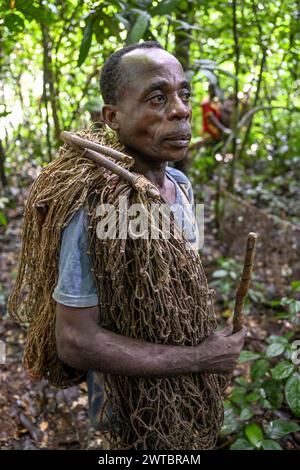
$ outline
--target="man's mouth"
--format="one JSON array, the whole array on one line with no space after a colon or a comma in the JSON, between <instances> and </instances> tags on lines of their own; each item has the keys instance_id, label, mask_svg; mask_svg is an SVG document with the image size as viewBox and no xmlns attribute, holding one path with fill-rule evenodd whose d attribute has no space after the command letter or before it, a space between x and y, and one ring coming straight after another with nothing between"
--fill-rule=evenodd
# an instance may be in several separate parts
<instances>
[{"instance_id":1,"label":"man's mouth","mask_svg":"<svg viewBox=\"0 0 300 470\"><path fill-rule=\"evenodd\" d=\"M176 147L181 148L188 147L191 138L191 134L189 133L177 133L175 134L170 134L164 137L164 141L170 145Z\"/></svg>"}]
</instances>

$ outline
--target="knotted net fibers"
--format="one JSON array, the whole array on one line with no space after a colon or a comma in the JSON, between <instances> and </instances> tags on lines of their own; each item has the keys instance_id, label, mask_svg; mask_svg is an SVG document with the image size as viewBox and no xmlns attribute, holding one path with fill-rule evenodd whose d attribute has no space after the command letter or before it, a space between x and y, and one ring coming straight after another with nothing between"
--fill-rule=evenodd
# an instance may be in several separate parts
<instances>
[{"instance_id":1,"label":"knotted net fibers","mask_svg":"<svg viewBox=\"0 0 300 470\"><path fill-rule=\"evenodd\" d=\"M144 192L137 192L130 184L86 158L81 150L64 144L58 157L40 175L31 188L25 212L18 274L8 307L11 316L27 328L27 340L24 356L24 366L35 379L47 378L51 384L64 387L83 381L86 373L71 368L58 359L55 338L55 303L52 294L58 279L58 266L61 232L68 224L77 210L84 205L88 213L89 221L88 234L93 275L99 296L99 325L117 333L158 344L185 346L196 346L216 329L216 321L212 301L212 292L208 287L199 255L188 249L186 240L177 238L174 218L171 213L170 238L119 238L102 240L97 237L97 207L102 203L114 205L117 222L124 219L124 213L120 210L119 196L126 197L130 205L138 203L150 225L153 221L153 213L150 209L151 202ZM107 419L110 407L113 415L109 436L110 448L115 449L139 448L144 449L211 449L215 445L223 419L222 394L226 380L218 374L198 373L164 377L142 378L113 375L106 373L104 377L107 400L102 413ZM114 135L103 130L94 133L82 131L77 135L117 149L123 150ZM130 170L131 163L117 163ZM155 202L160 205L165 202L161 199Z\"/></svg>"}]
</instances>

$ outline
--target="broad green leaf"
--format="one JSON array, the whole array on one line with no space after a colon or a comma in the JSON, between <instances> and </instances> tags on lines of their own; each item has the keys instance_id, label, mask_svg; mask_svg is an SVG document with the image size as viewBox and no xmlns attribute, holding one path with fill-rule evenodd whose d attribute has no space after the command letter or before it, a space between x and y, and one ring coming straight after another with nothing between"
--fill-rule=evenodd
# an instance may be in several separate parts
<instances>
[{"instance_id":1,"label":"broad green leaf","mask_svg":"<svg viewBox=\"0 0 300 470\"><path fill-rule=\"evenodd\" d=\"M261 393L257 391L253 391L253 392L247 395L246 400L249 403L255 402L261 399L262 397Z\"/></svg>"},{"instance_id":2,"label":"broad green leaf","mask_svg":"<svg viewBox=\"0 0 300 470\"><path fill-rule=\"evenodd\" d=\"M282 336L275 335L271 335L268 341L270 343L276 343L286 345L288 344L288 339Z\"/></svg>"},{"instance_id":3,"label":"broad green leaf","mask_svg":"<svg viewBox=\"0 0 300 470\"><path fill-rule=\"evenodd\" d=\"M273 343L269 345L266 351L267 358L268 357L274 357L278 356L284 352L285 346L285 345L278 343Z\"/></svg>"},{"instance_id":4,"label":"broad green leaf","mask_svg":"<svg viewBox=\"0 0 300 470\"><path fill-rule=\"evenodd\" d=\"M151 10L151 14L152 16L157 15L162 15L169 14L175 11L178 7L181 1L182 0L165 0L167 1L162 1L155 7Z\"/></svg>"},{"instance_id":5,"label":"broad green leaf","mask_svg":"<svg viewBox=\"0 0 300 470\"><path fill-rule=\"evenodd\" d=\"M282 450L282 447L276 442L272 440L263 440L261 443L261 448L262 446L263 450Z\"/></svg>"},{"instance_id":6,"label":"broad green leaf","mask_svg":"<svg viewBox=\"0 0 300 470\"><path fill-rule=\"evenodd\" d=\"M35 5L32 0L16 0L16 6L17 10L21 11L27 19L31 20L32 19L40 23L45 24L49 24L54 21L55 17L51 10L45 5L41 4Z\"/></svg>"},{"instance_id":7,"label":"broad green leaf","mask_svg":"<svg viewBox=\"0 0 300 470\"><path fill-rule=\"evenodd\" d=\"M246 402L247 393L246 389L245 389L241 387L235 387L232 392L230 397L230 401L237 404L241 406Z\"/></svg>"},{"instance_id":8,"label":"broad green leaf","mask_svg":"<svg viewBox=\"0 0 300 470\"><path fill-rule=\"evenodd\" d=\"M255 353L251 351L242 351L239 357L238 362L240 363L244 363L246 362L255 360L259 358L260 356L260 354L259 353Z\"/></svg>"},{"instance_id":9,"label":"broad green leaf","mask_svg":"<svg viewBox=\"0 0 300 470\"><path fill-rule=\"evenodd\" d=\"M7 225L7 220L3 212L1 210L0 212L0 225Z\"/></svg>"},{"instance_id":10,"label":"broad green leaf","mask_svg":"<svg viewBox=\"0 0 300 470\"><path fill-rule=\"evenodd\" d=\"M270 402L273 408L276 409L280 408L282 404L283 398L283 394L280 387L279 386L278 381L272 379L264 382L264 389L267 395L267 398Z\"/></svg>"},{"instance_id":11,"label":"broad green leaf","mask_svg":"<svg viewBox=\"0 0 300 470\"><path fill-rule=\"evenodd\" d=\"M291 285L292 289L293 290L297 292L299 292L300 290L300 281L292 281Z\"/></svg>"},{"instance_id":12,"label":"broad green leaf","mask_svg":"<svg viewBox=\"0 0 300 470\"><path fill-rule=\"evenodd\" d=\"M141 12L133 26L128 35L127 42L127 44L132 44L138 42L143 36L147 29L150 17L148 13L144 12Z\"/></svg>"},{"instance_id":13,"label":"broad green leaf","mask_svg":"<svg viewBox=\"0 0 300 470\"><path fill-rule=\"evenodd\" d=\"M241 428L241 426L238 420L238 415L236 411L235 411L233 407L228 407L230 408L225 408L224 413L224 421L223 425L221 429L221 435L225 436L236 432Z\"/></svg>"},{"instance_id":14,"label":"broad green leaf","mask_svg":"<svg viewBox=\"0 0 300 470\"><path fill-rule=\"evenodd\" d=\"M255 448L250 442L245 439L241 438L239 439L238 439L230 446L230 450L254 450Z\"/></svg>"},{"instance_id":15,"label":"broad green leaf","mask_svg":"<svg viewBox=\"0 0 300 470\"><path fill-rule=\"evenodd\" d=\"M255 423L250 423L252 424L248 424L245 428L245 434L251 444L255 446L257 448L260 444L263 439L263 433L261 428Z\"/></svg>"},{"instance_id":16,"label":"broad green leaf","mask_svg":"<svg viewBox=\"0 0 300 470\"><path fill-rule=\"evenodd\" d=\"M102 44L105 36L103 28L99 23L94 23L94 27L93 30L95 34L96 39L99 44Z\"/></svg>"},{"instance_id":17,"label":"broad green leaf","mask_svg":"<svg viewBox=\"0 0 300 470\"><path fill-rule=\"evenodd\" d=\"M23 31L24 27L24 22L22 18L16 14L12 13L11 13L4 17L4 25L8 28L10 32L15 33L17 33Z\"/></svg>"},{"instance_id":18,"label":"broad green leaf","mask_svg":"<svg viewBox=\"0 0 300 470\"><path fill-rule=\"evenodd\" d=\"M291 363L287 361L283 361L278 364L271 370L272 376L275 380L281 380L286 378L290 376L294 369L294 365Z\"/></svg>"},{"instance_id":19,"label":"broad green leaf","mask_svg":"<svg viewBox=\"0 0 300 470\"><path fill-rule=\"evenodd\" d=\"M244 408L241 413L240 415L240 419L243 421L246 421L253 417L253 413L251 409L249 408Z\"/></svg>"},{"instance_id":20,"label":"broad green leaf","mask_svg":"<svg viewBox=\"0 0 300 470\"><path fill-rule=\"evenodd\" d=\"M269 362L264 359L259 359L259 360L254 362L251 367L251 376L254 380L258 378L262 377L266 374L269 369Z\"/></svg>"},{"instance_id":21,"label":"broad green leaf","mask_svg":"<svg viewBox=\"0 0 300 470\"><path fill-rule=\"evenodd\" d=\"M279 439L288 434L292 432L297 432L300 428L295 422L279 419L270 422L267 427L266 430L267 435L272 439Z\"/></svg>"},{"instance_id":22,"label":"broad green leaf","mask_svg":"<svg viewBox=\"0 0 300 470\"><path fill-rule=\"evenodd\" d=\"M93 32L93 21L91 17L90 16L87 20L84 30L83 38L81 43L78 61L77 66L81 66L88 54L91 44Z\"/></svg>"},{"instance_id":23,"label":"broad green leaf","mask_svg":"<svg viewBox=\"0 0 300 470\"><path fill-rule=\"evenodd\" d=\"M295 415L295 416L300 417L300 374L298 373L294 373L288 380L285 385L285 396L288 404L290 408Z\"/></svg>"}]
</instances>

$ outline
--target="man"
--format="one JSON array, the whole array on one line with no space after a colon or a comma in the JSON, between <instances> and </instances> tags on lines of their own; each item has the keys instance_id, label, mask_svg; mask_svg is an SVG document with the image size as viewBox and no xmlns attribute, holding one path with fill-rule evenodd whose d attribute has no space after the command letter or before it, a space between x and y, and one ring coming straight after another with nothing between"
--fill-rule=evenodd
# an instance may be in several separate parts
<instances>
[{"instance_id":1,"label":"man","mask_svg":"<svg viewBox=\"0 0 300 470\"><path fill-rule=\"evenodd\" d=\"M97 249L90 256L87 239L90 223L86 211L83 207L67 219L61 241L58 279L53 295L56 302L56 343L58 355L63 364L88 373L91 418L94 424L109 425L116 437L115 446L119 435L122 442L118 447L131 446L135 448L187 448L191 445L203 448L212 448L222 419L222 411L217 374L231 374L244 343L244 331L233 334L226 330L213 333L215 321L207 309L211 302L211 294L202 275L202 266L196 255L189 255L184 245L174 243L162 245L164 251L146 254L149 245L130 243L126 245L129 255L127 267L120 261L123 251L115 250L115 256L108 262L114 243L108 247L101 241L93 239ZM167 163L181 160L186 155L191 135L191 117L190 90L179 61L157 43L147 42L122 49L109 57L101 73L101 90L104 101L102 116L107 126L115 131L126 152L134 158L134 166L131 170L142 175L155 185L162 198L178 218L189 219L192 211L192 190L188 179L180 172L167 167ZM33 332L31 341L34 345L29 360L34 364L34 353L41 344L34 343L38 331L44 328L48 313L41 306L40 322ZM109 421L99 423L103 402L102 377L109 385L106 389ZM194 241L194 228L187 225L187 244ZM49 329L44 331L44 337L49 336L51 325L49 320ZM60 178L67 174L66 170L58 173ZM178 215L175 210L179 206L183 209ZM10 310L16 309L12 298ZM52 209L50 215L56 216L57 210ZM109 187L105 194L114 195ZM199 275L203 284L198 288ZM52 357L50 346L46 353ZM71 165L69 157L64 165ZM59 167L60 161L51 167ZM138 331L144 331L146 339ZM138 248L143 249L135 256ZM28 248L25 255L30 256ZM136 285L132 280L136 276Z\"/></svg>"},{"instance_id":2,"label":"man","mask_svg":"<svg viewBox=\"0 0 300 470\"><path fill-rule=\"evenodd\" d=\"M103 69L101 80L101 90L105 104L103 108L103 119L110 128L116 131L127 152L135 158L134 171L142 174L155 184L164 200L170 205L174 204L176 197L176 182L166 174L167 162L181 160L186 154L191 135L190 123L191 119L190 90L181 66L176 58L155 44L144 43L137 46L126 48L112 55ZM64 298L64 292L61 296L58 288L54 297L57 301L57 347L61 359L75 368L128 376L165 376L197 371L223 373L228 374L232 372L244 342L244 331L231 335L227 332L215 333L209 338L197 347L187 348L154 344L118 335L98 326L99 311L97 295L89 282L85 292L79 292L67 301L68 293L65 293L65 303L59 300ZM185 178L179 171L173 170L184 183ZM113 78L116 73L117 80Z\"/></svg>"}]
</instances>

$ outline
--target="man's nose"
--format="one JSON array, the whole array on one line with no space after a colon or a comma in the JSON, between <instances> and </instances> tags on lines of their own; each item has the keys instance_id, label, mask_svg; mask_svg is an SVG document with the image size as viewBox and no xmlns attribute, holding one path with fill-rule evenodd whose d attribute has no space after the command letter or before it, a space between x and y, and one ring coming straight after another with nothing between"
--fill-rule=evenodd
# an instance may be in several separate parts
<instances>
[{"instance_id":1,"label":"man's nose","mask_svg":"<svg viewBox=\"0 0 300 470\"><path fill-rule=\"evenodd\" d=\"M191 109L189 103L184 102L180 96L176 95L175 95L170 102L169 106L169 110L168 117L170 120L175 119L187 119L189 118L191 113Z\"/></svg>"}]
</instances>

